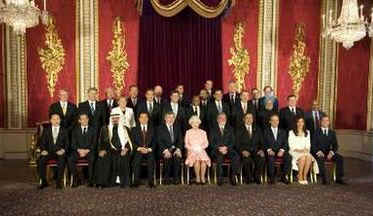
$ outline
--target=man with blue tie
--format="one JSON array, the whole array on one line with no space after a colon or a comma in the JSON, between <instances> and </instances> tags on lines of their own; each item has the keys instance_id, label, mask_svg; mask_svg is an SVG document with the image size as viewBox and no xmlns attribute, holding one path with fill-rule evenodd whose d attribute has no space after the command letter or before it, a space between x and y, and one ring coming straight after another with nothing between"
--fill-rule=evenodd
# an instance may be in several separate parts
<instances>
[{"instance_id":1,"label":"man with blue tie","mask_svg":"<svg viewBox=\"0 0 373 216\"><path fill-rule=\"evenodd\" d=\"M100 131L102 126L105 125L105 110L101 103L100 104L97 100L98 94L98 90L95 88L89 88L88 91L88 100L79 104L78 113L87 113L89 118L89 125L93 127L97 130L97 135L99 130Z\"/></svg>"},{"instance_id":2,"label":"man with blue tie","mask_svg":"<svg viewBox=\"0 0 373 216\"><path fill-rule=\"evenodd\" d=\"M308 130L310 131L312 137L316 130L317 131L320 127L320 122L321 118L325 116L325 113L320 110L318 102L315 100L314 102L313 100L312 110L306 113L305 114L306 125Z\"/></svg>"},{"instance_id":3,"label":"man with blue tie","mask_svg":"<svg viewBox=\"0 0 373 216\"><path fill-rule=\"evenodd\" d=\"M275 169L274 162L279 158L283 158L283 166L282 170L281 181L286 184L289 184L287 177L290 172L291 166L291 157L289 153L288 154L289 149L287 132L283 129L279 128L279 117L277 114L273 114L270 118L270 122L271 126L264 131L264 147L266 155L268 167L269 183L274 185L275 181Z\"/></svg>"},{"instance_id":4,"label":"man with blue tie","mask_svg":"<svg viewBox=\"0 0 373 216\"><path fill-rule=\"evenodd\" d=\"M329 184L325 167L325 161L329 160L335 161L336 165L336 183L344 185L345 183L343 179L344 175L344 160L342 156L337 153L338 149L338 144L335 131L329 128L330 122L328 115L321 118L321 126L315 133L312 140L312 147L311 149L317 161L320 172L321 179L323 184Z\"/></svg>"}]
</instances>

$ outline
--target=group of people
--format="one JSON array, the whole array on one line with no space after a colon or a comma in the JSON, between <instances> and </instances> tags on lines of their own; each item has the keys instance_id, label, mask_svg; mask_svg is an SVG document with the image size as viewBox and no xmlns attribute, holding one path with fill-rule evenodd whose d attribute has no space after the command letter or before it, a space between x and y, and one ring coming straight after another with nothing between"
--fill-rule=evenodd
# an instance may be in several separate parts
<instances>
[{"instance_id":1,"label":"group of people","mask_svg":"<svg viewBox=\"0 0 373 216\"><path fill-rule=\"evenodd\" d=\"M86 159L88 163L88 186L102 188L118 185L123 188L130 186L137 188L140 184L140 167L145 164L147 168L148 186L154 188L154 167L161 162L164 166L164 184L179 184L182 162L187 168L194 168L195 184L206 184L206 169L211 166L212 162L216 163L217 185L223 185L223 164L228 160L231 165L230 179L231 185L236 185L241 166L245 183L261 183L261 177L267 169L270 184L275 184L277 174L280 174L282 183L289 184L289 176L291 169L297 172L297 181L301 184L307 184L308 173L312 170L320 176L323 184L329 184L328 173L325 168L325 161L334 161L336 166L336 183L345 184L344 179L343 158L338 152L338 144L335 132L331 129L328 116L320 110L316 101L309 112L304 112L297 104L297 98L294 94L287 97L287 105L279 110L279 103L270 86L265 86L263 97L257 88L247 91L237 92L235 83L230 81L226 95L221 89L213 89L213 82L208 80L198 94L188 98L184 93L184 85L179 85L170 94L169 99L164 98L162 87L158 85L151 89L146 90L144 99L139 97L139 90L137 86L130 86L128 96L122 96L110 88L106 89L106 99L98 101L98 91L94 88L88 89L88 100L77 106L68 100L68 91L59 90L59 101L49 107L50 126L44 129L39 141L41 153L38 163L39 175L41 179L40 189L47 187L46 166L49 160L55 160L57 164L57 189L62 188L61 181L66 163L71 174L77 176L76 162L80 159ZM275 163L281 161L281 173L276 173ZM74 178L73 186L79 186L78 178ZM134 179L130 177L133 173Z\"/></svg>"}]
</instances>

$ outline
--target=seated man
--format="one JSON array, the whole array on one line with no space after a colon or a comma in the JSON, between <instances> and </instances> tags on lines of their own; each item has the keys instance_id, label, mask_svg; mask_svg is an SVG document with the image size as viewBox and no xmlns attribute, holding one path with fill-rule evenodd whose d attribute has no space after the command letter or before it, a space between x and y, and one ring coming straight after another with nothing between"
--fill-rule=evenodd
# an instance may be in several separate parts
<instances>
[{"instance_id":1,"label":"seated man","mask_svg":"<svg viewBox=\"0 0 373 216\"><path fill-rule=\"evenodd\" d=\"M158 128L157 133L157 142L159 146L159 152L164 161L165 167L165 184L170 184L171 168L173 167L174 184L180 184L180 165L182 157L182 149L183 143L182 133L179 126L175 122L175 115L172 111L165 114L165 123L161 124Z\"/></svg>"},{"instance_id":2,"label":"seated man","mask_svg":"<svg viewBox=\"0 0 373 216\"><path fill-rule=\"evenodd\" d=\"M103 187L110 186L114 186L118 183L122 189L129 186L129 179L130 169L129 164L130 156L133 151L132 141L130 137L130 131L128 127L124 126L124 122L120 118L123 116L116 114L111 114L111 117L109 125L102 128L100 136L99 147L98 146L99 153L99 157L97 161L96 168L96 184L98 188Z\"/></svg>"},{"instance_id":3,"label":"seated man","mask_svg":"<svg viewBox=\"0 0 373 216\"><path fill-rule=\"evenodd\" d=\"M260 129L256 127L253 123L254 121L254 117L252 113L246 113L243 118L243 122L245 122L241 126L237 131L236 136L236 149L240 154L243 167L245 181L247 184L251 183L253 179L252 173L255 163L255 174L254 179L257 184L261 184L260 177L264 170L265 161L265 157L263 149L263 137Z\"/></svg>"},{"instance_id":4,"label":"seated man","mask_svg":"<svg viewBox=\"0 0 373 216\"><path fill-rule=\"evenodd\" d=\"M73 187L78 187L78 182L76 164L77 160L81 158L86 158L88 161L88 187L92 187L94 183L93 176L94 167L93 165L95 158L96 152L95 154L96 144L97 140L96 129L89 125L89 119L88 114L82 112L79 116L79 121L80 125L74 128L73 133L72 131L71 153L68 159L69 170L74 177Z\"/></svg>"},{"instance_id":5,"label":"seated man","mask_svg":"<svg viewBox=\"0 0 373 216\"><path fill-rule=\"evenodd\" d=\"M325 116L321 117L321 128L316 130L312 140L312 151L317 161L319 169L323 184L329 184L325 167L325 161L330 160L335 161L336 165L336 183L344 185L345 183L343 179L344 173L344 166L343 157L337 153L338 149L338 144L335 131L329 128L330 122L329 117L325 115Z\"/></svg>"},{"instance_id":6,"label":"seated man","mask_svg":"<svg viewBox=\"0 0 373 216\"><path fill-rule=\"evenodd\" d=\"M216 160L217 164L217 170L218 184L220 187L223 183L222 174L223 169L221 168L225 158L230 158L232 165L232 169L231 182L233 186L237 184L236 176L237 177L239 171L240 161L239 155L237 153L234 149L235 138L233 129L227 122L227 115L223 112L217 115L217 123L211 130L209 134L210 136L210 141L211 151L212 157Z\"/></svg>"},{"instance_id":7,"label":"seated man","mask_svg":"<svg viewBox=\"0 0 373 216\"><path fill-rule=\"evenodd\" d=\"M40 142L40 146L41 154L40 158L38 162L38 167L39 175L41 179L41 184L38 189L42 189L48 186L46 179L46 167L48 160L57 160L57 178L56 189L62 189L61 180L62 179L65 167L65 156L66 150L69 145L68 140L68 134L67 130L60 126L60 118L59 114L52 113L50 117L51 126L44 129Z\"/></svg>"},{"instance_id":8,"label":"seated man","mask_svg":"<svg viewBox=\"0 0 373 216\"><path fill-rule=\"evenodd\" d=\"M275 181L275 170L274 163L277 158L283 158L283 166L281 178L282 182L286 184L290 184L286 177L289 173L291 169L291 157L288 152L289 151L288 140L287 132L283 129L279 129L279 117L276 113L270 117L270 121L271 127L264 130L264 146L265 152L267 159L268 167L269 183L274 185Z\"/></svg>"},{"instance_id":9,"label":"seated man","mask_svg":"<svg viewBox=\"0 0 373 216\"><path fill-rule=\"evenodd\" d=\"M154 160L153 149L155 149L156 140L155 139L155 135L153 127L149 122L149 117L147 112L141 112L138 119L139 123L136 127L132 129L132 138L135 152L132 164L133 168L134 176L134 181L133 186L135 187L139 186L139 178L141 163L142 160L146 159L147 163L148 184L150 188L155 187L153 180L154 168Z\"/></svg>"}]
</instances>

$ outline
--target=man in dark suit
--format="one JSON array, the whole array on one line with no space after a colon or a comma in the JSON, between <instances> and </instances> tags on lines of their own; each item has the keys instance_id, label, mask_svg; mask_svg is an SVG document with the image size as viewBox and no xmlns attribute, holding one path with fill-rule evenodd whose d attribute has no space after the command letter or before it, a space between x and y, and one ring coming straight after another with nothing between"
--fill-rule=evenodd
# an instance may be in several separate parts
<instances>
[{"instance_id":1,"label":"man in dark suit","mask_svg":"<svg viewBox=\"0 0 373 216\"><path fill-rule=\"evenodd\" d=\"M176 91L172 91L170 95L170 102L168 102L164 104L162 118L164 118L165 114L171 112L173 112L175 117L175 121L178 126L179 124L179 126L183 133L185 133L186 129L186 122L185 117L186 119L186 113L185 109L179 102L179 93Z\"/></svg>"},{"instance_id":2,"label":"man in dark suit","mask_svg":"<svg viewBox=\"0 0 373 216\"><path fill-rule=\"evenodd\" d=\"M234 128L236 129L240 127L243 122L242 120L244 115L247 113L251 113L254 115L254 119L256 115L255 110L255 109L251 103L249 101L249 92L245 90L241 92L241 99L234 107L232 113L233 117L232 118L232 126L236 127Z\"/></svg>"},{"instance_id":3,"label":"man in dark suit","mask_svg":"<svg viewBox=\"0 0 373 216\"><path fill-rule=\"evenodd\" d=\"M148 184L150 188L155 187L153 180L154 170L154 152L156 144L156 137L153 126L149 122L149 117L147 112L139 112L138 123L136 127L132 129L132 137L134 148L134 157L132 163L133 170L134 174L134 181L133 186L135 187L139 186L139 178L141 163L144 160L146 160L147 164Z\"/></svg>"},{"instance_id":4,"label":"man in dark suit","mask_svg":"<svg viewBox=\"0 0 373 216\"><path fill-rule=\"evenodd\" d=\"M187 111L187 116L186 121L190 121L188 120L194 115L198 116L202 123L201 122L200 128L204 130L208 129L207 128L206 115L206 109L202 108L202 107L200 104L200 96L196 95L194 95L192 100L192 104L188 106ZM191 127L189 124L188 125L187 129L190 129Z\"/></svg>"},{"instance_id":5,"label":"man in dark suit","mask_svg":"<svg viewBox=\"0 0 373 216\"><path fill-rule=\"evenodd\" d=\"M95 88L90 88L88 91L88 100L79 104L78 112L81 113L87 113L89 117L89 125L96 129L98 135L98 132L104 124L105 126L105 110L101 103L100 104L97 100L97 89Z\"/></svg>"},{"instance_id":6,"label":"man in dark suit","mask_svg":"<svg viewBox=\"0 0 373 216\"><path fill-rule=\"evenodd\" d=\"M231 113L229 105L223 102L222 100L223 94L221 89L217 89L214 94L215 100L209 103L208 105L208 109L207 118L208 126L210 130L217 125L217 122L216 122L218 114L224 112L226 115L229 122L231 114Z\"/></svg>"},{"instance_id":7,"label":"man in dark suit","mask_svg":"<svg viewBox=\"0 0 373 216\"><path fill-rule=\"evenodd\" d=\"M163 91L162 86L158 85L157 84L154 88L154 102L158 104L162 109L163 105L163 104L167 102L167 99L166 99L162 97L163 93Z\"/></svg>"},{"instance_id":8,"label":"man in dark suit","mask_svg":"<svg viewBox=\"0 0 373 216\"><path fill-rule=\"evenodd\" d=\"M68 92L65 90L60 90L59 92L59 96L60 100L57 102L52 104L49 108L49 116L54 113L56 113L60 115L61 121L60 125L68 131L70 137L71 132L75 126L77 122L77 109L76 105L68 101Z\"/></svg>"},{"instance_id":9,"label":"man in dark suit","mask_svg":"<svg viewBox=\"0 0 373 216\"><path fill-rule=\"evenodd\" d=\"M254 123L254 115L251 113L246 113L243 118L243 124L238 129L236 133L236 151L240 154L245 178L245 182L248 184L252 182L253 178L253 169L255 163L255 172L254 179L257 184L261 184L260 177L264 171L265 159L265 155L263 149L263 137L260 129L256 127L253 123Z\"/></svg>"},{"instance_id":10,"label":"man in dark suit","mask_svg":"<svg viewBox=\"0 0 373 216\"><path fill-rule=\"evenodd\" d=\"M106 98L100 102L102 105L105 112L105 124L108 125L109 123L110 115L112 108L117 107L118 105L118 104L114 97L114 91L112 87L106 89Z\"/></svg>"},{"instance_id":11,"label":"man in dark suit","mask_svg":"<svg viewBox=\"0 0 373 216\"><path fill-rule=\"evenodd\" d=\"M187 95L185 95L184 86L185 85L180 84L178 85L177 86L175 90L179 93L179 105L180 103L183 107L187 108L190 104L190 103L189 99Z\"/></svg>"},{"instance_id":12,"label":"man in dark suit","mask_svg":"<svg viewBox=\"0 0 373 216\"><path fill-rule=\"evenodd\" d=\"M279 113L280 117L280 128L286 130L286 132L290 131L293 127L295 123L295 117L300 116L300 117L304 117L304 113L302 109L298 107L297 106L297 97L294 95L289 95L287 98L288 102L288 106L281 109Z\"/></svg>"},{"instance_id":13,"label":"man in dark suit","mask_svg":"<svg viewBox=\"0 0 373 216\"><path fill-rule=\"evenodd\" d=\"M266 102L269 100L271 100L273 104L273 107L274 111L278 112L279 110L279 105L278 100L274 94L274 92L271 86L265 86L263 90L264 92L264 96L259 99L260 109L261 110L265 109Z\"/></svg>"},{"instance_id":14,"label":"man in dark suit","mask_svg":"<svg viewBox=\"0 0 373 216\"><path fill-rule=\"evenodd\" d=\"M208 95L208 99L209 101L213 101L214 99L214 94L215 90L213 88L213 81L211 80L207 80L204 85L205 90L206 90Z\"/></svg>"},{"instance_id":15,"label":"man in dark suit","mask_svg":"<svg viewBox=\"0 0 373 216\"><path fill-rule=\"evenodd\" d=\"M157 132L157 140L159 151L160 156L163 160L165 168L165 184L170 184L171 168L173 168L173 174L174 184L180 184L180 164L182 159L183 139L182 133L179 127L175 121L175 115L172 111L165 114L165 122L158 127Z\"/></svg>"},{"instance_id":16,"label":"man in dark suit","mask_svg":"<svg viewBox=\"0 0 373 216\"><path fill-rule=\"evenodd\" d=\"M251 100L249 101L252 106L255 110L255 113L258 114L260 110L260 101L259 103L260 97L260 93L258 89L257 88L253 88L251 91Z\"/></svg>"},{"instance_id":17,"label":"man in dark suit","mask_svg":"<svg viewBox=\"0 0 373 216\"><path fill-rule=\"evenodd\" d=\"M147 113L149 117L149 123L153 125L155 128L159 125L161 121L162 109L161 105L155 102L154 99L154 92L152 89L148 89L145 94L145 98L147 99L139 103L136 115L136 118L138 118L140 113Z\"/></svg>"},{"instance_id":18,"label":"man in dark suit","mask_svg":"<svg viewBox=\"0 0 373 216\"><path fill-rule=\"evenodd\" d=\"M319 109L319 105L317 101L313 101L312 110L308 112L305 113L305 119L307 128L310 132L311 133L311 137L313 137L313 135L320 127L320 121L322 117L326 116L326 114Z\"/></svg>"},{"instance_id":19,"label":"man in dark suit","mask_svg":"<svg viewBox=\"0 0 373 216\"><path fill-rule=\"evenodd\" d=\"M278 112L274 110L273 103L271 100L267 100L266 102L265 109L260 111L257 116L257 126L258 126L264 131L265 129L270 127L270 117L274 114L278 114Z\"/></svg>"},{"instance_id":20,"label":"man in dark suit","mask_svg":"<svg viewBox=\"0 0 373 216\"><path fill-rule=\"evenodd\" d=\"M217 170L218 184L220 187L223 183L222 174L223 169L221 168L225 158L230 158L232 166L232 170L231 181L232 185L237 185L237 176L239 172L240 162L240 158L234 148L235 144L235 137L233 129L227 122L227 115L223 112L217 115L217 124L211 129L209 134L210 138L209 138L211 154L217 164Z\"/></svg>"},{"instance_id":21,"label":"man in dark suit","mask_svg":"<svg viewBox=\"0 0 373 216\"><path fill-rule=\"evenodd\" d=\"M133 109L134 113L137 113L137 106L141 100L138 95L139 95L139 91L138 86L134 85L131 85L129 88L129 96L127 100L127 107L129 107Z\"/></svg>"},{"instance_id":22,"label":"man in dark suit","mask_svg":"<svg viewBox=\"0 0 373 216\"><path fill-rule=\"evenodd\" d=\"M200 103L202 108L205 109L206 113L207 112L207 108L210 101L209 98L209 96L206 89L201 89L200 92L199 97L200 95Z\"/></svg>"},{"instance_id":23,"label":"man in dark suit","mask_svg":"<svg viewBox=\"0 0 373 216\"><path fill-rule=\"evenodd\" d=\"M88 114L82 112L79 116L79 126L75 127L72 133L72 137L71 148L72 151L68 159L69 170L73 174L74 178L73 187L78 186L78 182L76 165L76 161L82 158L86 158L88 162L88 187L92 187L94 183L94 163L96 154L97 142L97 136L96 129L90 126L89 125L89 119Z\"/></svg>"},{"instance_id":24,"label":"man in dark suit","mask_svg":"<svg viewBox=\"0 0 373 216\"><path fill-rule=\"evenodd\" d=\"M321 119L321 127L315 131L312 141L312 147L311 149L317 161L320 172L321 179L323 184L329 184L329 183L325 167L325 161L330 160L335 161L336 165L336 183L344 185L345 183L343 179L344 175L344 161L343 156L337 153L338 149L338 143L335 131L329 128L330 122L329 117L325 115Z\"/></svg>"},{"instance_id":25,"label":"man in dark suit","mask_svg":"<svg viewBox=\"0 0 373 216\"><path fill-rule=\"evenodd\" d=\"M271 127L264 130L264 148L267 159L268 169L269 181L270 185L275 183L275 168L274 163L278 157L283 159L283 163L281 179L285 184L290 184L286 176L288 176L290 172L291 166L291 157L289 153L288 136L286 131L278 127L279 125L279 115L275 114L271 116L270 121Z\"/></svg>"},{"instance_id":26,"label":"man in dark suit","mask_svg":"<svg viewBox=\"0 0 373 216\"><path fill-rule=\"evenodd\" d=\"M236 89L236 85L234 81L230 81L228 85L228 93L224 94L223 97L223 102L226 102L224 103L229 104L231 111L233 108L238 102L239 104L240 99L240 95L237 91Z\"/></svg>"},{"instance_id":27,"label":"man in dark suit","mask_svg":"<svg viewBox=\"0 0 373 216\"><path fill-rule=\"evenodd\" d=\"M62 189L61 181L62 179L65 167L66 154L67 148L69 144L68 134L66 129L60 126L60 116L56 113L52 113L50 117L51 126L43 130L43 133L39 144L41 152L41 155L38 162L38 169L39 175L41 179L41 185L37 188L42 189L48 186L46 178L46 165L49 160L57 160L57 176L56 189Z\"/></svg>"}]
</instances>

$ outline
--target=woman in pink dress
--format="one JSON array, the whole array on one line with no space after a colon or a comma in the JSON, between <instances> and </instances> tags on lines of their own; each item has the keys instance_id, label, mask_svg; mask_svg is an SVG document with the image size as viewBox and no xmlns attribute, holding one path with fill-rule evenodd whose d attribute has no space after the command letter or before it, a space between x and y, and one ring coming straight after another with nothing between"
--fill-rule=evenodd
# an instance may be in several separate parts
<instances>
[{"instance_id":1,"label":"woman in pink dress","mask_svg":"<svg viewBox=\"0 0 373 216\"><path fill-rule=\"evenodd\" d=\"M187 157L185 163L188 167L194 167L196 178L196 184L205 184L206 182L205 178L206 168L211 166L211 161L205 150L208 146L208 142L207 135L205 131L199 128L201 121L198 116L194 115L189 119L189 123L192 128L186 131L185 140L185 147L187 150Z\"/></svg>"}]
</instances>

